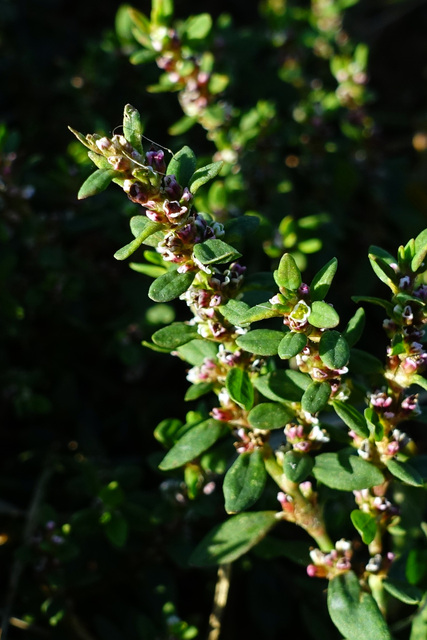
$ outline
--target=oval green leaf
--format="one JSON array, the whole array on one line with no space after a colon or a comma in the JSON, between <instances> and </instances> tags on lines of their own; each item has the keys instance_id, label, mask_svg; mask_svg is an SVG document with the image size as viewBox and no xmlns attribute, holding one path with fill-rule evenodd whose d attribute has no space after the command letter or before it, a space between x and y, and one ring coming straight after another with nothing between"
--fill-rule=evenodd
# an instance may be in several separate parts
<instances>
[{"instance_id":1,"label":"oval green leaf","mask_svg":"<svg viewBox=\"0 0 427 640\"><path fill-rule=\"evenodd\" d=\"M301 405L303 410L309 413L314 414L318 412L325 407L329 399L331 391L330 383L326 382L312 382L304 392L301 401Z\"/></svg>"},{"instance_id":2,"label":"oval green leaf","mask_svg":"<svg viewBox=\"0 0 427 640\"><path fill-rule=\"evenodd\" d=\"M297 265L295 260L291 254L285 253L281 259L278 268L274 273L274 278L278 286L291 291L296 291L300 285L302 281L301 273Z\"/></svg>"},{"instance_id":3,"label":"oval green leaf","mask_svg":"<svg viewBox=\"0 0 427 640\"><path fill-rule=\"evenodd\" d=\"M337 269L337 259L333 257L325 266L320 269L314 277L310 285L310 295L312 301L320 301L324 299L328 292Z\"/></svg>"},{"instance_id":4,"label":"oval green leaf","mask_svg":"<svg viewBox=\"0 0 427 640\"><path fill-rule=\"evenodd\" d=\"M356 509L351 512L350 516L353 524L361 536L363 542L368 545L373 541L377 532L377 525L375 519L371 514Z\"/></svg>"},{"instance_id":5,"label":"oval green leaf","mask_svg":"<svg viewBox=\"0 0 427 640\"><path fill-rule=\"evenodd\" d=\"M350 349L346 339L337 331L331 330L323 333L319 343L319 354L322 361L325 365L331 369L341 369L348 363L350 355Z\"/></svg>"},{"instance_id":6,"label":"oval green leaf","mask_svg":"<svg viewBox=\"0 0 427 640\"><path fill-rule=\"evenodd\" d=\"M304 334L290 331L283 337L279 345L278 350L278 354L281 359L288 359L293 357L300 353L307 343L307 336Z\"/></svg>"},{"instance_id":7,"label":"oval green leaf","mask_svg":"<svg viewBox=\"0 0 427 640\"><path fill-rule=\"evenodd\" d=\"M236 513L249 508L258 500L264 488L266 480L267 474L261 451L259 449L252 452L247 452L240 454L228 471L225 476L223 485L223 489L225 500L225 508L228 513Z\"/></svg>"},{"instance_id":8,"label":"oval green leaf","mask_svg":"<svg viewBox=\"0 0 427 640\"><path fill-rule=\"evenodd\" d=\"M197 169L191 177L188 187L191 193L195 194L200 187L218 175L223 165L222 160L217 162L213 163Z\"/></svg>"},{"instance_id":9,"label":"oval green leaf","mask_svg":"<svg viewBox=\"0 0 427 640\"><path fill-rule=\"evenodd\" d=\"M104 191L115 177L120 175L121 173L112 169L110 170L98 169L89 176L80 188L77 197L80 200L90 197Z\"/></svg>"},{"instance_id":10,"label":"oval green leaf","mask_svg":"<svg viewBox=\"0 0 427 640\"><path fill-rule=\"evenodd\" d=\"M311 312L309 319L309 323L313 326L317 328L323 328L327 329L335 327L339 324L339 316L335 309L328 304L322 301L316 301L312 303Z\"/></svg>"},{"instance_id":11,"label":"oval green leaf","mask_svg":"<svg viewBox=\"0 0 427 640\"><path fill-rule=\"evenodd\" d=\"M183 322L176 322L160 329L153 334L152 337L153 342L159 346L168 349L174 349L190 341L198 336L197 327L194 325L190 325Z\"/></svg>"},{"instance_id":12,"label":"oval green leaf","mask_svg":"<svg viewBox=\"0 0 427 640\"><path fill-rule=\"evenodd\" d=\"M283 470L285 475L291 482L298 483L303 482L309 475L312 471L314 463L313 458L306 454L295 452L297 451L289 451L284 455L283 462Z\"/></svg>"},{"instance_id":13,"label":"oval green leaf","mask_svg":"<svg viewBox=\"0 0 427 640\"><path fill-rule=\"evenodd\" d=\"M245 370L235 367L230 369L226 378L226 387L231 399L241 407L249 411L253 405L254 399L254 389L249 374Z\"/></svg>"},{"instance_id":14,"label":"oval green leaf","mask_svg":"<svg viewBox=\"0 0 427 640\"><path fill-rule=\"evenodd\" d=\"M334 400L332 405L336 413L347 426L358 435L362 437L369 437L369 429L365 417L356 409L352 406L342 401Z\"/></svg>"},{"instance_id":15,"label":"oval green leaf","mask_svg":"<svg viewBox=\"0 0 427 640\"><path fill-rule=\"evenodd\" d=\"M236 341L238 346L251 353L259 355L270 356L276 355L278 351L278 347L283 337L283 333L280 331L265 329L256 329L238 337Z\"/></svg>"},{"instance_id":16,"label":"oval green leaf","mask_svg":"<svg viewBox=\"0 0 427 640\"><path fill-rule=\"evenodd\" d=\"M377 467L348 451L341 451L338 453L325 453L316 455L313 473L317 480L329 487L340 490L347 491L361 490L382 484L384 481L384 477L381 471Z\"/></svg>"},{"instance_id":17,"label":"oval green leaf","mask_svg":"<svg viewBox=\"0 0 427 640\"><path fill-rule=\"evenodd\" d=\"M163 471L178 468L191 461L209 448L222 436L228 431L222 422L213 419L209 419L198 424L185 433L176 443L163 459L158 468Z\"/></svg>"},{"instance_id":18,"label":"oval green leaf","mask_svg":"<svg viewBox=\"0 0 427 640\"><path fill-rule=\"evenodd\" d=\"M276 403L260 403L251 410L248 416L248 420L252 427L263 430L271 430L283 428L292 419L293 414L280 404Z\"/></svg>"},{"instance_id":19,"label":"oval green leaf","mask_svg":"<svg viewBox=\"0 0 427 640\"><path fill-rule=\"evenodd\" d=\"M238 259L242 254L226 243L219 239L210 239L206 241L195 245L193 253L195 258L204 265L228 263Z\"/></svg>"},{"instance_id":20,"label":"oval green leaf","mask_svg":"<svg viewBox=\"0 0 427 640\"><path fill-rule=\"evenodd\" d=\"M232 562L238 558L259 542L274 526L278 522L275 511L261 511L237 514L214 528L198 545L190 558L190 565L201 567L210 566Z\"/></svg>"},{"instance_id":21,"label":"oval green leaf","mask_svg":"<svg viewBox=\"0 0 427 640\"><path fill-rule=\"evenodd\" d=\"M178 297L189 288L195 276L195 272L180 273L174 269L158 277L151 285L148 292L149 298L156 302L168 302Z\"/></svg>"},{"instance_id":22,"label":"oval green leaf","mask_svg":"<svg viewBox=\"0 0 427 640\"><path fill-rule=\"evenodd\" d=\"M166 171L167 175L175 175L177 182L183 187L187 186L196 168L196 158L194 152L187 146L185 146L174 155L168 166Z\"/></svg>"},{"instance_id":23,"label":"oval green leaf","mask_svg":"<svg viewBox=\"0 0 427 640\"><path fill-rule=\"evenodd\" d=\"M406 484L414 486L423 486L424 482L422 477L418 471L410 463L406 462L402 462L392 458L387 461L386 464L387 467L390 472L394 476Z\"/></svg>"}]
</instances>

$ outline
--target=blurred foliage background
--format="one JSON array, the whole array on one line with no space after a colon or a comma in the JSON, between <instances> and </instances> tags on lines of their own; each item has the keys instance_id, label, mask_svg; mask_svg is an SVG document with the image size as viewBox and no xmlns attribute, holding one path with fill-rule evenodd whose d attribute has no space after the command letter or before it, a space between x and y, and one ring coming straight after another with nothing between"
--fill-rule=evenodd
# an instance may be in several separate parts
<instances>
[{"instance_id":1,"label":"blurred foliage background","mask_svg":"<svg viewBox=\"0 0 427 640\"><path fill-rule=\"evenodd\" d=\"M140 48L116 14L121 5L118 1L0 0L0 360L1 399L0 552L2 563L1 606L8 638L157 639L205 637L216 574L189 569L185 559L204 531L224 515L220 494L185 496L179 476L169 478L155 470L162 453L152 430L165 417L184 416L185 369L180 362L140 347L153 331L183 312L176 306L154 307L147 298L148 280L112 258L115 251L128 241L128 220L136 208L113 188L89 201L77 202L76 193L91 169L67 128L109 134L120 123L124 104L133 104L144 116L146 136L174 150L187 142L199 156L210 159L219 149L199 125L173 136L169 128L183 116L175 94L150 92L160 73L154 62L138 66L128 60ZM247 152L238 185L230 172L199 205L260 213L267 221L257 267L266 270L287 246L296 251L310 274L335 254L340 261L332 299L346 314L352 294L376 294L366 255L371 243L391 251L427 226L427 2L418 0L289 1L290 12L282 15L280 1L202 0L196 4L176 0L177 17L208 11L219 22L222 38L217 64L231 79L227 97L237 106L241 128L234 136ZM238 637L275 639L290 625L299 626L301 638L336 638L325 618L321 584L313 580L300 598L304 569L283 558L270 558L265 548L236 564L224 629L224 640ZM337 60L338 54L316 52L315 35L322 20L331 20L331 6L342 17L352 56L359 42L359 68L350 72L366 74L350 86L357 94L345 93L349 62ZM364 347L382 356L381 313L370 309ZM316 118L316 105L343 85L343 102ZM134 8L149 14L149 0L141 0ZM250 136L251 116L257 133L255 142ZM336 29L332 21L326 43Z\"/></svg>"}]
</instances>

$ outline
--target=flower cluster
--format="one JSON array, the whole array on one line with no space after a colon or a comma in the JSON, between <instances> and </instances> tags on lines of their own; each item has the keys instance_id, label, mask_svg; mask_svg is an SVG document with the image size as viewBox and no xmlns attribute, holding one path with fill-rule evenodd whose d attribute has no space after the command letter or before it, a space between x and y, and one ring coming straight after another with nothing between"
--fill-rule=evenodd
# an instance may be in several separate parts
<instances>
[{"instance_id":1,"label":"flower cluster","mask_svg":"<svg viewBox=\"0 0 427 640\"><path fill-rule=\"evenodd\" d=\"M351 542L343 539L336 542L334 549L327 553L323 552L318 549L313 549L309 552L312 563L308 565L307 572L310 577L326 578L330 580L337 575L352 570L351 561L353 553Z\"/></svg>"}]
</instances>

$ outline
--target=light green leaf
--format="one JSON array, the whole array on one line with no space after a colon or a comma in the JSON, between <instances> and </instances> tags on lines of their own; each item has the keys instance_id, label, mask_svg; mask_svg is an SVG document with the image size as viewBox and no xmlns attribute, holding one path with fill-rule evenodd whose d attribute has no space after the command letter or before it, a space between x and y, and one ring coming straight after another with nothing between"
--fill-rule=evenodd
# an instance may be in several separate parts
<instances>
[{"instance_id":1,"label":"light green leaf","mask_svg":"<svg viewBox=\"0 0 427 640\"><path fill-rule=\"evenodd\" d=\"M269 430L284 428L287 423L291 421L293 414L282 405L277 403L260 403L251 410L248 416L248 420L251 426L258 429Z\"/></svg>"},{"instance_id":2,"label":"light green leaf","mask_svg":"<svg viewBox=\"0 0 427 640\"><path fill-rule=\"evenodd\" d=\"M177 182L183 187L187 186L196 168L196 158L194 152L187 146L185 146L174 155L168 166L166 171L167 175L175 175Z\"/></svg>"},{"instance_id":3,"label":"light green leaf","mask_svg":"<svg viewBox=\"0 0 427 640\"><path fill-rule=\"evenodd\" d=\"M386 623L375 601L371 595L361 590L358 579L352 570L334 577L329 583L327 600L329 613L333 622L343 636L348 640L359 640L363 638L371 640L391 640L391 636Z\"/></svg>"},{"instance_id":4,"label":"light green leaf","mask_svg":"<svg viewBox=\"0 0 427 640\"><path fill-rule=\"evenodd\" d=\"M393 304L387 300L376 297L370 296L352 296L351 298L355 303L362 302L366 302L374 304L383 307L387 311L388 315L392 315L393 311Z\"/></svg>"},{"instance_id":5,"label":"light green leaf","mask_svg":"<svg viewBox=\"0 0 427 640\"><path fill-rule=\"evenodd\" d=\"M120 176L120 172L111 169L111 170L98 169L89 176L80 188L77 198L80 200L93 196L105 190L116 176Z\"/></svg>"},{"instance_id":6,"label":"light green leaf","mask_svg":"<svg viewBox=\"0 0 427 640\"><path fill-rule=\"evenodd\" d=\"M336 413L347 426L358 435L364 438L369 437L369 429L365 417L355 408L351 405L339 400L332 401L332 405Z\"/></svg>"},{"instance_id":7,"label":"light green leaf","mask_svg":"<svg viewBox=\"0 0 427 640\"><path fill-rule=\"evenodd\" d=\"M336 258L332 258L325 266L320 269L314 277L310 285L310 296L312 301L319 301L324 300L328 292L336 272L338 263Z\"/></svg>"},{"instance_id":8,"label":"light green leaf","mask_svg":"<svg viewBox=\"0 0 427 640\"><path fill-rule=\"evenodd\" d=\"M373 541L376 535L377 531L377 525L374 517L370 514L362 511L358 509L351 511L350 516L353 524L361 536L363 542L368 545Z\"/></svg>"},{"instance_id":9,"label":"light green leaf","mask_svg":"<svg viewBox=\"0 0 427 640\"><path fill-rule=\"evenodd\" d=\"M422 477L418 471L408 462L401 462L395 459L391 458L386 463L388 470L397 478L406 484L414 486L423 486L424 482Z\"/></svg>"},{"instance_id":10,"label":"light green leaf","mask_svg":"<svg viewBox=\"0 0 427 640\"><path fill-rule=\"evenodd\" d=\"M228 513L236 513L249 508L258 500L261 495L265 485L267 474L261 450L257 449L252 452L247 452L240 454L228 471L225 476L223 485L223 489L225 500L225 508Z\"/></svg>"},{"instance_id":11,"label":"light green leaf","mask_svg":"<svg viewBox=\"0 0 427 640\"><path fill-rule=\"evenodd\" d=\"M299 287L302 281L301 273L297 265L295 260L291 254L285 253L281 259L278 268L274 273L274 278L278 286L291 291L296 291Z\"/></svg>"},{"instance_id":12,"label":"light green leaf","mask_svg":"<svg viewBox=\"0 0 427 640\"><path fill-rule=\"evenodd\" d=\"M206 241L195 245L193 250L194 256L198 261L204 265L230 263L243 255L231 246L219 239L210 239Z\"/></svg>"},{"instance_id":13,"label":"light green leaf","mask_svg":"<svg viewBox=\"0 0 427 640\"><path fill-rule=\"evenodd\" d=\"M198 190L198 189L209 181L216 177L219 173L223 165L223 161L219 161L207 165L196 170L189 180L188 188L194 195Z\"/></svg>"},{"instance_id":14,"label":"light green leaf","mask_svg":"<svg viewBox=\"0 0 427 640\"><path fill-rule=\"evenodd\" d=\"M288 370L277 370L254 379L253 384L262 395L270 400L282 402L284 401L291 402L300 402L304 392L311 383L311 377L298 371Z\"/></svg>"},{"instance_id":15,"label":"light green leaf","mask_svg":"<svg viewBox=\"0 0 427 640\"><path fill-rule=\"evenodd\" d=\"M142 154L143 153L143 149L141 141L144 130L138 110L128 103L124 108L123 129L124 137L132 146L137 151Z\"/></svg>"},{"instance_id":16,"label":"light green leaf","mask_svg":"<svg viewBox=\"0 0 427 640\"><path fill-rule=\"evenodd\" d=\"M418 374L416 374L412 376L411 381L412 384L416 384L426 390L427 390L427 379L422 376Z\"/></svg>"},{"instance_id":17,"label":"light green leaf","mask_svg":"<svg viewBox=\"0 0 427 640\"><path fill-rule=\"evenodd\" d=\"M325 365L331 369L341 369L348 363L350 355L350 349L346 340L339 332L332 330L323 333L319 343L319 354L322 361Z\"/></svg>"},{"instance_id":18,"label":"light green leaf","mask_svg":"<svg viewBox=\"0 0 427 640\"><path fill-rule=\"evenodd\" d=\"M427 254L427 229L424 229L415 239L415 254L412 260L411 265L412 272L416 272L421 266L424 261Z\"/></svg>"},{"instance_id":19,"label":"light green leaf","mask_svg":"<svg viewBox=\"0 0 427 640\"><path fill-rule=\"evenodd\" d=\"M345 491L361 490L382 484L384 481L384 477L380 470L372 464L355 455L351 452L343 450L338 453L324 453L316 456L313 471L314 475L318 481L332 488Z\"/></svg>"},{"instance_id":20,"label":"light green leaf","mask_svg":"<svg viewBox=\"0 0 427 640\"><path fill-rule=\"evenodd\" d=\"M235 366L234 368L230 369L226 378L226 387L231 399L241 407L247 410L250 410L254 401L254 391L249 374L245 370Z\"/></svg>"},{"instance_id":21,"label":"light green leaf","mask_svg":"<svg viewBox=\"0 0 427 640\"><path fill-rule=\"evenodd\" d=\"M283 333L280 331L265 329L256 329L238 337L236 341L238 346L251 353L267 356L271 356L277 354L279 344L283 337Z\"/></svg>"},{"instance_id":22,"label":"light green leaf","mask_svg":"<svg viewBox=\"0 0 427 640\"><path fill-rule=\"evenodd\" d=\"M325 407L329 399L331 391L330 383L323 381L325 382L312 382L304 392L301 401L301 408L311 414L315 414Z\"/></svg>"},{"instance_id":23,"label":"light green leaf","mask_svg":"<svg viewBox=\"0 0 427 640\"><path fill-rule=\"evenodd\" d=\"M212 19L209 13L204 13L188 18L184 26L186 38L189 40L201 40L207 37L212 26Z\"/></svg>"},{"instance_id":24,"label":"light green leaf","mask_svg":"<svg viewBox=\"0 0 427 640\"><path fill-rule=\"evenodd\" d=\"M197 327L194 325L190 325L183 322L176 322L160 329L153 334L152 339L154 343L161 347L172 350L190 341L198 336Z\"/></svg>"},{"instance_id":25,"label":"light green leaf","mask_svg":"<svg viewBox=\"0 0 427 640\"><path fill-rule=\"evenodd\" d=\"M201 382L196 384L192 384L187 390L184 399L186 401L192 401L197 399L208 393L213 390L214 384L211 382Z\"/></svg>"},{"instance_id":26,"label":"light green leaf","mask_svg":"<svg viewBox=\"0 0 427 640\"><path fill-rule=\"evenodd\" d=\"M307 336L304 334L290 331L283 337L279 345L278 350L278 354L281 359L287 359L291 358L295 356L303 350L307 343Z\"/></svg>"},{"instance_id":27,"label":"light green leaf","mask_svg":"<svg viewBox=\"0 0 427 640\"><path fill-rule=\"evenodd\" d=\"M309 323L316 328L324 328L326 329L336 327L339 323L339 315L332 306L322 301L313 301L311 309L311 313L309 317Z\"/></svg>"},{"instance_id":28,"label":"light green leaf","mask_svg":"<svg viewBox=\"0 0 427 640\"><path fill-rule=\"evenodd\" d=\"M168 302L178 297L189 288L195 276L195 272L178 273L175 269L167 272L155 280L151 285L148 292L148 295L150 299L156 302Z\"/></svg>"},{"instance_id":29,"label":"light green leaf","mask_svg":"<svg viewBox=\"0 0 427 640\"><path fill-rule=\"evenodd\" d=\"M232 562L241 556L260 541L274 526L278 522L275 511L261 511L237 514L214 528L198 545L190 558L190 565L201 567L210 566Z\"/></svg>"},{"instance_id":30,"label":"light green leaf","mask_svg":"<svg viewBox=\"0 0 427 640\"><path fill-rule=\"evenodd\" d=\"M201 366L206 358L216 359L217 355L218 346L215 342L202 339L195 339L177 348L177 351L181 358L193 366Z\"/></svg>"},{"instance_id":31,"label":"light green leaf","mask_svg":"<svg viewBox=\"0 0 427 640\"><path fill-rule=\"evenodd\" d=\"M395 598L409 605L415 605L420 603L422 599L422 591L414 585L411 585L405 582L386 578L383 582L384 589Z\"/></svg>"},{"instance_id":32,"label":"light green leaf","mask_svg":"<svg viewBox=\"0 0 427 640\"><path fill-rule=\"evenodd\" d=\"M368 255L372 268L379 279L394 291L396 290L396 285L395 285L397 277L396 273L390 265L396 262L396 259L386 251L379 247L375 246L371 246L369 249L369 255Z\"/></svg>"},{"instance_id":33,"label":"light green leaf","mask_svg":"<svg viewBox=\"0 0 427 640\"><path fill-rule=\"evenodd\" d=\"M361 336L363 332L365 324L365 313L364 308L360 307L349 321L347 326L343 333L344 338L346 339L350 347L353 347L357 343Z\"/></svg>"},{"instance_id":34,"label":"light green leaf","mask_svg":"<svg viewBox=\"0 0 427 640\"><path fill-rule=\"evenodd\" d=\"M167 270L163 267L158 266L150 264L130 262L129 265L130 268L135 271L151 277L156 278L164 274Z\"/></svg>"},{"instance_id":35,"label":"light green leaf","mask_svg":"<svg viewBox=\"0 0 427 640\"><path fill-rule=\"evenodd\" d=\"M148 224L144 224L144 228L138 236L131 242L120 249L114 254L114 258L118 260L124 260L134 253L147 238L155 233L160 229L162 225L148 220Z\"/></svg>"},{"instance_id":36,"label":"light green leaf","mask_svg":"<svg viewBox=\"0 0 427 640\"><path fill-rule=\"evenodd\" d=\"M191 461L212 446L217 440L228 432L223 423L213 419L209 419L194 426L181 437L163 459L159 466L160 470L165 471L178 468Z\"/></svg>"},{"instance_id":37,"label":"light green leaf","mask_svg":"<svg viewBox=\"0 0 427 640\"><path fill-rule=\"evenodd\" d=\"M309 476L313 469L314 461L311 456L291 450L284 455L283 462L283 470L285 475L290 481L298 484L304 481Z\"/></svg>"}]
</instances>

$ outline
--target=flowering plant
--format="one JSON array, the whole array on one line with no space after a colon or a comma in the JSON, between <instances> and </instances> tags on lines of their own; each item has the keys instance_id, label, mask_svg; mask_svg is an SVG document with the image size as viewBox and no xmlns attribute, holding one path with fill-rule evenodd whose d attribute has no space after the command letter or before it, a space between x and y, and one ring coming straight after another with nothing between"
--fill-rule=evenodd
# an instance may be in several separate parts
<instances>
[{"instance_id":1,"label":"flowering plant","mask_svg":"<svg viewBox=\"0 0 427 640\"><path fill-rule=\"evenodd\" d=\"M83 135L73 130L97 168L78 191L81 199L97 194L114 181L141 210L129 222L134 239L115 253L117 260L127 259L144 245L144 262L130 263L132 269L154 278L147 294L152 301L165 304L180 299L188 308L187 318L157 329L147 347L180 358L187 366L186 401L207 400L187 420L165 419L155 428L155 436L168 450L158 467L165 473L182 471L188 498L222 487L228 518L213 528L194 549L189 564L198 567L220 566L220 580L224 580L230 564L260 544L278 546L281 552L292 555L292 542L280 536L280 527L285 521L303 529L312 541L305 546L307 575L328 580L327 607L333 623L347 640L357 640L362 634L374 640L392 639L391 625L412 624L411 640L420 639L425 631L425 572L415 570L416 558L423 554L421 521L412 533L404 532L406 489L421 491L427 476L427 460L411 436L412 422L425 420L420 396L427 387L423 374L427 364L427 354L423 343L427 293L426 275L427 229L398 249L396 257L373 245L368 256L374 272L391 293L391 297L355 296L353 302L378 304L385 312L384 328L388 342L383 362L355 346L363 334L365 314L361 305L342 327L338 311L326 300L337 269L337 259L331 259L306 283L293 254L284 251L272 272L252 272L243 252L245 238L256 233L260 219L252 213L217 221L214 214L197 211L193 203L198 190L223 172L222 159L200 167L192 150L186 145L166 163L164 151L154 146L145 151L142 145L143 128L138 110L126 104L121 136ZM342 501L346 536L335 537L326 505L331 501ZM395 602L418 608L403 622L394 615ZM212 632L219 627L218 619L211 621Z\"/></svg>"}]
</instances>

